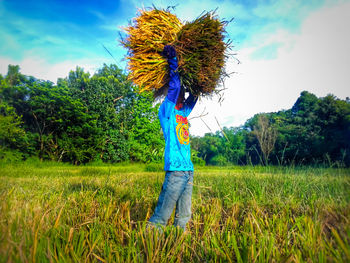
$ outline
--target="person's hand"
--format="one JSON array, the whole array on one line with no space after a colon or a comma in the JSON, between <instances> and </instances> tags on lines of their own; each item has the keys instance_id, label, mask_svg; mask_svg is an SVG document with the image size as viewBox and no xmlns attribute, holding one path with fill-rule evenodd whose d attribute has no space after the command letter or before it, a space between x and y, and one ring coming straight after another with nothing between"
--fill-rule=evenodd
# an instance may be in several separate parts
<instances>
[{"instance_id":1,"label":"person's hand","mask_svg":"<svg viewBox=\"0 0 350 263\"><path fill-rule=\"evenodd\" d=\"M161 54L163 55L161 56L163 56L169 60L170 59L176 58L176 52L175 48L171 45L166 45L163 50Z\"/></svg>"},{"instance_id":2,"label":"person's hand","mask_svg":"<svg viewBox=\"0 0 350 263\"><path fill-rule=\"evenodd\" d=\"M176 52L175 47L171 45L166 45L163 50L161 54L167 59L169 66L170 71L176 71L178 67L178 63L176 55L177 55Z\"/></svg>"}]
</instances>

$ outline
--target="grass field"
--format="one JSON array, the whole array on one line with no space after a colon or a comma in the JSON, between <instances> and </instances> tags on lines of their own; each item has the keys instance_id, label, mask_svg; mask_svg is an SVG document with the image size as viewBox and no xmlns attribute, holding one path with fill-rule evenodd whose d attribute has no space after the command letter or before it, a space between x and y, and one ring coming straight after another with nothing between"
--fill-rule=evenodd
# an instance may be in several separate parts
<instances>
[{"instance_id":1,"label":"grass field","mask_svg":"<svg viewBox=\"0 0 350 263\"><path fill-rule=\"evenodd\" d=\"M183 233L177 229L170 226L162 233L144 228L155 207L164 176L158 165L135 165L127 164L111 166L73 166L54 163L23 164L0 164L0 262L350 262L350 169L258 167L198 167L195 172L192 215L187 232Z\"/></svg>"}]
</instances>

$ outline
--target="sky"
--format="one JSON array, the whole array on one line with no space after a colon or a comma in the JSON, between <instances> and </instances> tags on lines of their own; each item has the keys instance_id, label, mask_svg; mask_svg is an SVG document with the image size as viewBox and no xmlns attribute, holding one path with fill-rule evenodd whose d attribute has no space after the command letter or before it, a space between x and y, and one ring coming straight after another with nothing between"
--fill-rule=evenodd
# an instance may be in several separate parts
<instances>
[{"instance_id":1,"label":"sky","mask_svg":"<svg viewBox=\"0 0 350 263\"><path fill-rule=\"evenodd\" d=\"M0 0L0 74L6 75L8 64L19 65L23 74L54 82L59 78L68 76L69 71L79 66L92 74L104 64L116 64L127 73L126 50L119 43L120 35L123 27L127 26L138 13L138 9L155 6L159 8L173 7L172 12L178 16L182 22L192 21L204 11L215 10L220 19L233 20L226 26L227 36L233 43L232 54L226 64L226 72L233 72L225 82L225 89L222 95L224 100L220 102L216 96L210 99L201 99L190 116L191 134L201 136L208 132L214 132L223 127L238 127L255 114L263 112L274 112L291 108L302 91L306 90L320 97L332 94L341 99L350 97L349 81L350 77L350 0L230 0L167 0L144 1L128 0L99 1L85 0Z\"/></svg>"}]
</instances>

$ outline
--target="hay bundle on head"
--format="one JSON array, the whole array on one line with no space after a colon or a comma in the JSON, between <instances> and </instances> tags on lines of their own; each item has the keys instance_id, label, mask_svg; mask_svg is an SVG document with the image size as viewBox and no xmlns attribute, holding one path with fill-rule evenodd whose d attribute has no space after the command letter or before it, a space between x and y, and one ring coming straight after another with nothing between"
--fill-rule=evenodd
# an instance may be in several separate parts
<instances>
[{"instance_id":1,"label":"hay bundle on head","mask_svg":"<svg viewBox=\"0 0 350 263\"><path fill-rule=\"evenodd\" d=\"M224 68L226 57L225 53L229 44L224 42L224 37L226 22L220 21L213 12L206 13L192 22L187 23L183 26L178 18L167 10L160 10L154 9L149 11L141 10L140 15L133 20L133 24L126 28L128 35L127 39L120 42L128 49L129 68L130 72L129 77L134 83L140 87L140 92L145 91L153 91L156 97L165 93L169 79L168 70L168 64L165 58L160 55L165 45L170 44L175 46L179 60L179 72L182 85L196 96L205 96L217 91L216 88L218 84L226 75Z\"/></svg>"},{"instance_id":2,"label":"hay bundle on head","mask_svg":"<svg viewBox=\"0 0 350 263\"><path fill-rule=\"evenodd\" d=\"M122 45L128 49L129 57L128 55L129 62L128 64L130 72L129 77L134 83L140 87L140 92L145 91L154 91L154 92L162 90L168 81L168 64L166 59L160 54L166 44L173 43L176 39L177 33L181 30L182 24L176 16L167 11L163 10L154 9L149 11L144 10L140 10L140 15L134 19L132 24L124 30L129 34L126 39L121 41Z\"/></svg>"},{"instance_id":3,"label":"hay bundle on head","mask_svg":"<svg viewBox=\"0 0 350 263\"><path fill-rule=\"evenodd\" d=\"M224 29L226 22L221 21L215 16L214 12L208 12L198 18L192 22L183 26L177 37L178 39L175 44L179 56L180 74L183 86L190 90L196 96L202 95L203 96L212 94L215 90L219 83L226 75L224 68L226 57L225 52L228 44L224 42Z\"/></svg>"}]
</instances>

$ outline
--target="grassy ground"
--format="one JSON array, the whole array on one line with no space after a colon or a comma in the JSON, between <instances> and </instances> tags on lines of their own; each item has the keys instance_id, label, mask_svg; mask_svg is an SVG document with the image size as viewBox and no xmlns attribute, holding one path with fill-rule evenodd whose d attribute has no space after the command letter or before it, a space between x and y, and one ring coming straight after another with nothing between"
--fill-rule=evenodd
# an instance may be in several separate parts
<instances>
[{"instance_id":1,"label":"grassy ground","mask_svg":"<svg viewBox=\"0 0 350 263\"><path fill-rule=\"evenodd\" d=\"M172 227L167 227L163 233L145 230L145 223L154 210L164 175L157 165L86 166L80 167L51 163L34 164L0 165L0 262L216 262L350 262L350 169L283 168L277 167L234 167L224 168L204 167L196 168L193 197L193 213L188 232L184 233Z\"/></svg>"}]
</instances>

